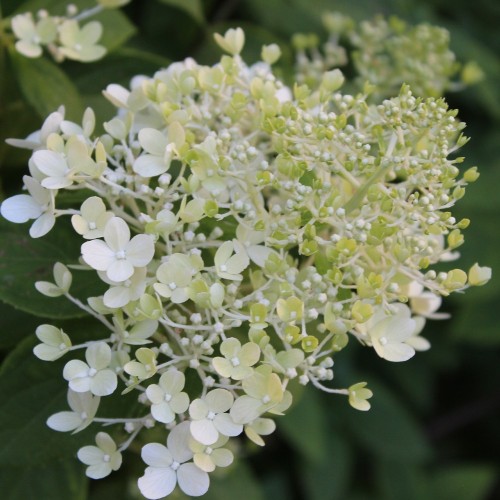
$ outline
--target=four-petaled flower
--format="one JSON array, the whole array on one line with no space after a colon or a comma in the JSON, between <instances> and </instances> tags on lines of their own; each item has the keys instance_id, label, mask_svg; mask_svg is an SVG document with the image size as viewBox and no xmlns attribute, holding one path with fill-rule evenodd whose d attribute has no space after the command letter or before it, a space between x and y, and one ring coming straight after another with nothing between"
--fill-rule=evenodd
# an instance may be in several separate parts
<instances>
[{"instance_id":1,"label":"four-petaled flower","mask_svg":"<svg viewBox=\"0 0 500 500\"><path fill-rule=\"evenodd\" d=\"M183 413L188 409L189 403L189 398L186 392L181 392L184 387L185 381L185 377L183 373L175 369L171 369L161 375L158 385L154 384L149 385L146 390L146 394L151 403L151 412L154 419L160 422L167 424L173 422L175 418L175 414Z\"/></svg>"},{"instance_id":2,"label":"four-petaled flower","mask_svg":"<svg viewBox=\"0 0 500 500\"><path fill-rule=\"evenodd\" d=\"M73 431L76 433L81 431L91 424L97 412L101 397L93 396L91 392L75 392L68 388L67 398L68 404L72 411L65 411L54 414L48 418L47 425L52 429L61 432Z\"/></svg>"},{"instance_id":3,"label":"four-petaled flower","mask_svg":"<svg viewBox=\"0 0 500 500\"><path fill-rule=\"evenodd\" d=\"M252 366L256 364L260 356L260 349L258 345L252 342L248 342L242 346L239 340L235 338L229 338L222 342L220 348L221 354L225 357L214 357L212 363L215 369L220 375L227 378L231 378L235 380L242 380L253 373Z\"/></svg>"},{"instance_id":4,"label":"four-petaled flower","mask_svg":"<svg viewBox=\"0 0 500 500\"><path fill-rule=\"evenodd\" d=\"M148 465L143 476L138 479L138 486L143 496L148 499L153 500L162 498L170 494L178 483L180 489L188 496L200 496L207 493L209 485L209 475L189 460L193 459L193 453L189 447L190 436L189 423L183 422L172 429L167 439L167 447L158 443L149 443L142 448L141 456L144 462Z\"/></svg>"},{"instance_id":5,"label":"four-petaled flower","mask_svg":"<svg viewBox=\"0 0 500 500\"><path fill-rule=\"evenodd\" d=\"M42 324L36 330L36 335L42 343L35 346L33 350L34 354L40 359L46 361L53 361L61 357L68 352L72 345L71 341L68 335L60 329L48 324Z\"/></svg>"},{"instance_id":6,"label":"four-petaled flower","mask_svg":"<svg viewBox=\"0 0 500 500\"><path fill-rule=\"evenodd\" d=\"M410 359L415 353L415 349L411 346L404 342L413 335L417 327L415 320L411 318L411 312L407 305L401 304L396 304L392 307L395 309L395 313L391 315L387 315L381 307L366 323L360 324L356 327L362 332L366 332L375 350L379 356L389 361L396 362L401 362Z\"/></svg>"},{"instance_id":7,"label":"four-petaled flower","mask_svg":"<svg viewBox=\"0 0 500 500\"><path fill-rule=\"evenodd\" d=\"M231 451L223 447L228 442L229 438L226 436L220 435L217 441L209 447L191 438L189 445L194 454L193 461L202 471L211 472L217 467L228 467L233 461L234 457Z\"/></svg>"},{"instance_id":8,"label":"four-petaled flower","mask_svg":"<svg viewBox=\"0 0 500 500\"><path fill-rule=\"evenodd\" d=\"M99 22L95 21L90 22L81 28L77 21L70 19L63 22L59 29L60 39L62 46L59 50L66 58L84 62L89 62L97 60L103 57L107 50L102 46L97 44L102 34L102 26Z\"/></svg>"},{"instance_id":9,"label":"four-petaled flower","mask_svg":"<svg viewBox=\"0 0 500 500\"><path fill-rule=\"evenodd\" d=\"M15 45L17 51L27 57L32 58L36 58L42 55L42 49L41 45L45 45L49 44L55 40L57 36L57 25L51 17L46 17L39 20L35 23L31 13L27 13L14 16L11 21L11 27L18 40Z\"/></svg>"},{"instance_id":10,"label":"four-petaled flower","mask_svg":"<svg viewBox=\"0 0 500 500\"><path fill-rule=\"evenodd\" d=\"M243 246L236 240L232 241L227 241L222 244L217 251L214 257L214 261L217 274L220 278L225 279L238 281L243 279L243 277L240 273L244 271L249 266L249 258Z\"/></svg>"},{"instance_id":11,"label":"four-petaled flower","mask_svg":"<svg viewBox=\"0 0 500 500\"><path fill-rule=\"evenodd\" d=\"M38 238L45 235L51 230L55 223L54 206L54 195L50 190L45 188L35 179L29 176L24 176L23 181L30 195L23 194L14 196L6 199L1 206L1 215L6 219L15 223L24 223L31 219L36 219L30 228L29 233L32 238Z\"/></svg>"},{"instance_id":12,"label":"four-petaled flower","mask_svg":"<svg viewBox=\"0 0 500 500\"><path fill-rule=\"evenodd\" d=\"M85 355L87 363L80 360L72 360L66 363L63 372L63 376L69 383L69 388L76 392L92 392L92 394L99 396L106 396L112 394L117 386L117 375L113 370L108 369L111 359L111 348L104 342L97 342L87 347Z\"/></svg>"},{"instance_id":13,"label":"four-petaled flower","mask_svg":"<svg viewBox=\"0 0 500 500\"><path fill-rule=\"evenodd\" d=\"M194 276L203 268L204 263L200 256L196 255L187 255L176 253L170 256L167 262L161 264L157 271L157 277L160 282L154 284L155 291L163 297L168 298L174 303L183 303L189 299L188 288L192 281Z\"/></svg>"},{"instance_id":14,"label":"four-petaled flower","mask_svg":"<svg viewBox=\"0 0 500 500\"><path fill-rule=\"evenodd\" d=\"M140 234L130 238L130 229L124 220L118 217L112 217L105 226L104 233L104 241L100 240L94 240L87 242L82 245L82 256L85 262L93 268L99 271L105 271L108 278L115 282L122 282L130 278L134 272L134 268L145 267L152 259L155 251L153 239L150 235Z\"/></svg>"},{"instance_id":15,"label":"four-petaled flower","mask_svg":"<svg viewBox=\"0 0 500 500\"><path fill-rule=\"evenodd\" d=\"M100 479L108 476L111 472L119 469L122 463L122 455L117 449L115 442L107 433L99 432L96 436L95 441L98 446L85 446L79 449L77 455L80 461L88 466L86 470L86 475L93 479Z\"/></svg>"},{"instance_id":16,"label":"four-petaled flower","mask_svg":"<svg viewBox=\"0 0 500 500\"><path fill-rule=\"evenodd\" d=\"M106 207L103 201L98 197L94 196L87 199L81 206L81 215L77 214L73 215L71 221L75 231L86 239L92 239L104 237L104 229L108 221L113 217L113 213L109 211L106 211Z\"/></svg>"},{"instance_id":17,"label":"four-petaled flower","mask_svg":"<svg viewBox=\"0 0 500 500\"><path fill-rule=\"evenodd\" d=\"M232 418L227 412L233 406L234 398L228 390L222 389L215 389L207 393L204 398L195 399L191 404L189 408L189 412L191 419L190 428L192 436L198 441L205 445L211 445L215 443L219 437L219 433L226 436L237 436L242 432L243 426L234 422Z\"/></svg>"}]
</instances>

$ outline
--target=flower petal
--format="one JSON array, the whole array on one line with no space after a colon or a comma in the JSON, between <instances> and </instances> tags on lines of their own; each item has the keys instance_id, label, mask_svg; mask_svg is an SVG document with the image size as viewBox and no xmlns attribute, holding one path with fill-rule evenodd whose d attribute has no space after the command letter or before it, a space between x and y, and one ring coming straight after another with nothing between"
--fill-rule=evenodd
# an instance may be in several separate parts
<instances>
[{"instance_id":1,"label":"flower petal","mask_svg":"<svg viewBox=\"0 0 500 500\"><path fill-rule=\"evenodd\" d=\"M13 223L24 223L31 219L37 219L43 213L41 207L30 195L22 194L8 198L2 203L0 211L3 217Z\"/></svg>"},{"instance_id":2,"label":"flower petal","mask_svg":"<svg viewBox=\"0 0 500 500\"><path fill-rule=\"evenodd\" d=\"M187 495L194 497L204 495L208 490L210 481L208 474L200 469L194 463L187 463L180 466L177 472L177 479L181 490Z\"/></svg>"},{"instance_id":3,"label":"flower petal","mask_svg":"<svg viewBox=\"0 0 500 500\"><path fill-rule=\"evenodd\" d=\"M113 393L117 387L117 376L115 372L111 370L100 370L91 380L91 387L90 385L91 392L97 396L105 396L109 395Z\"/></svg>"},{"instance_id":4,"label":"flower petal","mask_svg":"<svg viewBox=\"0 0 500 500\"><path fill-rule=\"evenodd\" d=\"M144 475L138 479L138 487L144 497L151 500L156 500L169 495L175 488L177 481L176 473L171 468L163 468L147 467Z\"/></svg>"},{"instance_id":5,"label":"flower petal","mask_svg":"<svg viewBox=\"0 0 500 500\"><path fill-rule=\"evenodd\" d=\"M218 440L219 434L212 420L205 419L200 420L196 420L191 422L190 427L191 433L194 438L201 443L207 445L212 445Z\"/></svg>"},{"instance_id":6,"label":"flower petal","mask_svg":"<svg viewBox=\"0 0 500 500\"><path fill-rule=\"evenodd\" d=\"M191 439L190 428L190 422L184 421L173 428L167 439L167 445L173 457L177 462L182 463L188 461L193 457L193 453L189 447L189 440Z\"/></svg>"},{"instance_id":7,"label":"flower petal","mask_svg":"<svg viewBox=\"0 0 500 500\"><path fill-rule=\"evenodd\" d=\"M240 434L243 430L242 424L236 424L228 413L224 413L222 414L218 414L213 421L216 428L220 433L226 436L236 436Z\"/></svg>"},{"instance_id":8,"label":"flower petal","mask_svg":"<svg viewBox=\"0 0 500 500\"><path fill-rule=\"evenodd\" d=\"M169 468L173 461L172 455L168 449L163 445L159 443L151 443L144 445L141 451L141 455L142 459L146 464L156 468Z\"/></svg>"},{"instance_id":9,"label":"flower petal","mask_svg":"<svg viewBox=\"0 0 500 500\"><path fill-rule=\"evenodd\" d=\"M153 238L150 235L140 234L133 237L131 241L126 246L126 256L128 261L135 267L143 267L149 264L154 255L155 250Z\"/></svg>"},{"instance_id":10,"label":"flower petal","mask_svg":"<svg viewBox=\"0 0 500 500\"><path fill-rule=\"evenodd\" d=\"M104 239L110 249L114 252L118 252L124 250L126 246L130 239L130 230L126 222L122 219L118 217L112 217L108 222L104 230Z\"/></svg>"},{"instance_id":11,"label":"flower petal","mask_svg":"<svg viewBox=\"0 0 500 500\"><path fill-rule=\"evenodd\" d=\"M108 247L102 240L93 240L83 243L81 248L82 256L84 261L93 268L99 271L106 271L116 259L115 252Z\"/></svg>"}]
</instances>

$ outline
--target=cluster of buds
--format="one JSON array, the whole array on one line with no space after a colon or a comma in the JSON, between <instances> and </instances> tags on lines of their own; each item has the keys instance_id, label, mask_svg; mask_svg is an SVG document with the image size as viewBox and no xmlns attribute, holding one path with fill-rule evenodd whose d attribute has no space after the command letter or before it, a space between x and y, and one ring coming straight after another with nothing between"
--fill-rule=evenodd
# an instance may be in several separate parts
<instances>
[{"instance_id":1,"label":"cluster of buds","mask_svg":"<svg viewBox=\"0 0 500 500\"><path fill-rule=\"evenodd\" d=\"M296 80L313 87L320 83L326 71L344 66L351 62L356 73L356 77L352 82L356 88L360 88L367 82L375 86L372 95L373 101L396 95L403 83L409 84L415 94L424 97L440 97L447 91L459 90L482 79L482 72L475 62L469 62L462 67L449 47L450 37L447 29L423 23L413 26L394 16L389 19L379 16L371 20L357 23L351 18L339 13L326 12L321 19L328 34L326 42L320 44L319 38L314 34L296 34L293 39L293 44L297 52Z\"/></svg>"},{"instance_id":2,"label":"cluster of buds","mask_svg":"<svg viewBox=\"0 0 500 500\"><path fill-rule=\"evenodd\" d=\"M333 387L333 367L350 341L360 343L388 361L402 362L430 345L420 334L426 320L440 317L441 296L487 282L492 270L476 265L469 270L433 271L434 264L454 259L469 220L456 220L449 210L478 176L475 167L461 173L455 151L467 141L461 133L464 126L442 98L418 98L404 85L397 96L374 105L368 102L373 85L353 96L340 91L344 78L339 69L324 74L316 90L304 84L289 88L274 75L271 65L280 54L276 46L263 47L263 61L248 67L239 55L245 42L240 28L215 37L226 53L215 66L203 66L190 59L169 66L151 77L134 77L130 90L112 83L103 94L119 109L116 117L104 124L105 134L94 136L95 114L87 109L81 124L65 121L62 108L48 117L40 132L12 144L34 150L23 182L28 192L5 200L0 211L7 220L20 223L34 220L29 233L37 239L52 229L58 217L70 215L75 234L82 241L80 263L55 263L53 282L37 282L38 291L50 297L65 296L101 323L104 333L73 345L71 333L49 324L39 326L35 355L47 361L82 353L64 365L70 410L50 416L47 425L58 431L79 431L92 424L115 425L119 443L103 431L96 434L96 446L86 446L77 453L91 478L103 478L121 466L123 452L135 440L141 443L146 470L137 482L146 499L167 497L177 486L189 496L203 495L209 487L209 473L234 461L227 441L243 433L258 446L276 429L272 415L281 415L291 406L294 382L346 396L354 409L369 410L372 393L362 381L347 387ZM140 404L128 414L110 418L98 417L101 398L116 398L135 390ZM72 294L72 283L83 273L95 273L107 289L102 295L87 297L86 303ZM76 209L58 208L58 195L63 189L82 193L82 202ZM147 441L151 427L169 436L161 443Z\"/></svg>"}]
</instances>

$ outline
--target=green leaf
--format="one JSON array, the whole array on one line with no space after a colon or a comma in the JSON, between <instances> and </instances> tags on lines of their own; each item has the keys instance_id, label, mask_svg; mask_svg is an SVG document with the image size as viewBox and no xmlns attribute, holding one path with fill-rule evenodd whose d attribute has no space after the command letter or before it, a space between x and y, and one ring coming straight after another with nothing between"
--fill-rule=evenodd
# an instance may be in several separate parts
<instances>
[{"instance_id":1,"label":"green leaf","mask_svg":"<svg viewBox=\"0 0 500 500\"><path fill-rule=\"evenodd\" d=\"M327 432L324 437L326 445L328 449L328 458L318 462L313 462L309 460L304 460L303 456L298 456L298 461L297 470L301 471L301 478L308 500L325 500L325 491L328 491L328 497L332 499L340 499L347 498L348 489L353 463L353 455L350 446L347 441L332 429ZM325 397L331 397L330 394Z\"/></svg>"},{"instance_id":2,"label":"green leaf","mask_svg":"<svg viewBox=\"0 0 500 500\"><path fill-rule=\"evenodd\" d=\"M26 225L21 226L0 221L0 246L2 250L2 257L0 261L0 300L17 308L37 316L43 317L64 319L83 316L87 314L63 297L57 298L48 298L39 293L35 288L34 283L39 280L48 281L53 281L52 273L55 262L70 263L76 263L80 254L79 247L79 240L69 228L59 225L46 236L39 239L31 239L26 233ZM103 285L94 271L74 271L74 283L71 288L71 294L83 300L91 296L99 295L103 290Z\"/></svg>"},{"instance_id":3,"label":"green leaf","mask_svg":"<svg viewBox=\"0 0 500 500\"><path fill-rule=\"evenodd\" d=\"M27 336L32 334L40 323L40 320L21 311L12 308L12 307L0 302L0 349L11 348L23 340Z\"/></svg>"},{"instance_id":4,"label":"green leaf","mask_svg":"<svg viewBox=\"0 0 500 500\"><path fill-rule=\"evenodd\" d=\"M399 460L406 462L422 462L430 456L430 449L423 431L407 409L383 386L373 382L373 378L370 378L370 388L375 393L371 400L372 408L367 412L354 412L347 417L347 422L356 439L366 448L379 457L383 458Z\"/></svg>"},{"instance_id":5,"label":"green leaf","mask_svg":"<svg viewBox=\"0 0 500 500\"><path fill-rule=\"evenodd\" d=\"M1 467L0 472L0 483L2 487L2 500L49 500L87 500L88 481L80 464L73 460L66 460L51 461L39 467L28 466L12 467Z\"/></svg>"},{"instance_id":6,"label":"green leaf","mask_svg":"<svg viewBox=\"0 0 500 500\"><path fill-rule=\"evenodd\" d=\"M436 473L433 483L433 494L429 497L435 500L482 500L488 497L498 475L498 471L496 467L485 465L472 464L470 465L459 465L447 468Z\"/></svg>"},{"instance_id":7,"label":"green leaf","mask_svg":"<svg viewBox=\"0 0 500 500\"><path fill-rule=\"evenodd\" d=\"M42 465L49 461L64 459L71 462L78 447L91 440L91 432L87 430L75 435L53 431L46 426L45 422L50 415L68 408L66 399L67 387L61 375L63 360L52 363L40 361L33 355L32 350L37 341L33 336L29 336L5 359L0 372L0 392L2 396L0 404L0 466L28 467Z\"/></svg>"},{"instance_id":8,"label":"green leaf","mask_svg":"<svg viewBox=\"0 0 500 500\"><path fill-rule=\"evenodd\" d=\"M11 51L13 66L20 88L26 99L41 117L45 118L49 114L57 109L60 105L65 105L67 118L80 121L83 110L83 105L78 90L65 73L53 63L44 58L30 59Z\"/></svg>"},{"instance_id":9,"label":"green leaf","mask_svg":"<svg viewBox=\"0 0 500 500\"><path fill-rule=\"evenodd\" d=\"M291 409L284 418L280 419L277 423L278 430L295 449L307 460L315 464L322 463L329 460L329 448L327 444L327 436L329 432L328 425L326 418L325 409L321 403L321 399L318 391L312 390L304 390L300 399Z\"/></svg>"},{"instance_id":10,"label":"green leaf","mask_svg":"<svg viewBox=\"0 0 500 500\"><path fill-rule=\"evenodd\" d=\"M103 27L103 33L102 37L99 41L99 44L103 45L109 51L113 51L122 45L136 33L136 28L122 12L118 10L105 10L96 16L91 18L92 21L99 21Z\"/></svg>"},{"instance_id":11,"label":"green leaf","mask_svg":"<svg viewBox=\"0 0 500 500\"><path fill-rule=\"evenodd\" d=\"M498 307L498 292L489 297L478 301L469 302L466 300L460 300L460 306L453 318L452 337L453 340L459 340L463 343L486 346L496 346L500 345L500 331L498 325L498 317L495 315ZM468 295L474 294L475 290L469 290Z\"/></svg>"},{"instance_id":12,"label":"green leaf","mask_svg":"<svg viewBox=\"0 0 500 500\"><path fill-rule=\"evenodd\" d=\"M204 15L202 1L200 0L159 0L160 2L179 9L183 10L187 13L200 24L204 24L205 20Z\"/></svg>"},{"instance_id":13,"label":"green leaf","mask_svg":"<svg viewBox=\"0 0 500 500\"><path fill-rule=\"evenodd\" d=\"M434 497L429 495L428 486L428 480L418 466L399 461L380 460L376 462L376 482L381 494L380 496L385 500L399 500L403 498L406 500L426 500Z\"/></svg>"}]
</instances>

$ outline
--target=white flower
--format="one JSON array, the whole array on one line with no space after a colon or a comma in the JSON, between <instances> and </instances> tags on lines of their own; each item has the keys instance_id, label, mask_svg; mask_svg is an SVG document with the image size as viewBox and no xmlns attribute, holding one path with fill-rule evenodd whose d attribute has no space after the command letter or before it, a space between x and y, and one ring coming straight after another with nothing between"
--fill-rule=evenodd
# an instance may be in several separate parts
<instances>
[{"instance_id":1,"label":"white flower","mask_svg":"<svg viewBox=\"0 0 500 500\"><path fill-rule=\"evenodd\" d=\"M41 18L35 25L31 13L16 15L12 18L11 25L12 29L18 40L15 45L17 51L27 57L32 58L38 58L42 53L41 44L48 44L54 41L57 35L57 29L55 21L50 17Z\"/></svg>"},{"instance_id":2,"label":"white flower","mask_svg":"<svg viewBox=\"0 0 500 500\"><path fill-rule=\"evenodd\" d=\"M236 280L240 280L244 277L240 274L249 264L249 259L242 245L236 240L224 242L219 248L215 254L214 259L217 274L221 279Z\"/></svg>"},{"instance_id":3,"label":"white flower","mask_svg":"<svg viewBox=\"0 0 500 500\"><path fill-rule=\"evenodd\" d=\"M64 115L65 111L62 105L59 110L48 115L43 124L40 130L32 133L25 139L18 139L10 138L6 140L9 145L20 148L35 150L45 148L47 147L47 140L50 135L59 131L61 122L64 120Z\"/></svg>"},{"instance_id":4,"label":"white flower","mask_svg":"<svg viewBox=\"0 0 500 500\"><path fill-rule=\"evenodd\" d=\"M129 302L137 300L144 294L147 286L146 280L147 270L146 266L140 268L135 268L132 276L124 281L118 282L108 279L107 275L103 272L99 272L100 279L112 286L105 292L103 298L104 306L111 308L121 308L128 304Z\"/></svg>"},{"instance_id":5,"label":"white flower","mask_svg":"<svg viewBox=\"0 0 500 500\"><path fill-rule=\"evenodd\" d=\"M264 436L272 434L276 428L274 420L267 418L263 418L259 417L244 426L244 431L247 437L256 444L260 446L264 446L265 444L264 440L261 437L263 434Z\"/></svg>"},{"instance_id":6,"label":"white flower","mask_svg":"<svg viewBox=\"0 0 500 500\"><path fill-rule=\"evenodd\" d=\"M106 211L106 206L100 197L92 196L85 201L81 206L81 215L78 214L72 215L71 222L76 232L81 235L86 239L102 238L104 234L104 229L108 221L113 217L113 213L109 211Z\"/></svg>"},{"instance_id":7,"label":"white flower","mask_svg":"<svg viewBox=\"0 0 500 500\"><path fill-rule=\"evenodd\" d=\"M133 168L135 172L144 177L149 177L158 176L166 172L169 168L172 159L184 144L185 140L185 133L181 124L177 122L172 122L168 128L167 135L153 128L145 128L141 129L138 135L138 139L141 146L146 153L138 157L133 164Z\"/></svg>"},{"instance_id":8,"label":"white flower","mask_svg":"<svg viewBox=\"0 0 500 500\"><path fill-rule=\"evenodd\" d=\"M117 217L112 217L105 226L104 233L104 242L100 240L94 240L87 242L82 245L82 256L85 262L93 268L99 271L105 271L109 279L115 282L122 282L130 278L134 272L134 268L143 267L147 265L153 257L154 253L154 245L153 238L149 235L139 234L130 239L130 231L128 226L124 220Z\"/></svg>"},{"instance_id":9,"label":"white flower","mask_svg":"<svg viewBox=\"0 0 500 500\"><path fill-rule=\"evenodd\" d=\"M107 433L99 432L95 439L97 446L87 446L80 448L77 455L80 461L88 466L86 470L86 475L93 479L100 479L108 476L111 472L119 469L122 463L122 455L117 449L115 442Z\"/></svg>"},{"instance_id":10,"label":"white flower","mask_svg":"<svg viewBox=\"0 0 500 500\"><path fill-rule=\"evenodd\" d=\"M144 320L135 322L130 330L126 330L122 324L113 317L113 322L120 339L124 343L130 345L142 345L152 343L149 339L156 331L158 327L158 321L154 320Z\"/></svg>"},{"instance_id":11,"label":"white flower","mask_svg":"<svg viewBox=\"0 0 500 500\"><path fill-rule=\"evenodd\" d=\"M186 392L181 392L184 387L185 381L185 377L183 373L175 369L171 369L161 375L158 385L154 384L149 385L146 390L147 397L151 402L151 412L153 417L158 421L167 424L173 422L175 418L175 414L183 413L188 409L189 403L189 398Z\"/></svg>"},{"instance_id":12,"label":"white flower","mask_svg":"<svg viewBox=\"0 0 500 500\"><path fill-rule=\"evenodd\" d=\"M228 467L233 461L234 457L231 451L222 447L228 442L229 438L226 436L220 435L218 441L210 446L204 445L191 438L189 445L194 454L193 461L202 471L211 472L217 467Z\"/></svg>"},{"instance_id":13,"label":"white flower","mask_svg":"<svg viewBox=\"0 0 500 500\"><path fill-rule=\"evenodd\" d=\"M73 431L76 433L84 429L91 424L97 412L100 401L100 397L93 396L90 392L75 392L69 389L67 396L68 404L72 411L65 411L57 413L49 417L46 424L52 429L61 432Z\"/></svg>"},{"instance_id":14,"label":"white flower","mask_svg":"<svg viewBox=\"0 0 500 500\"><path fill-rule=\"evenodd\" d=\"M41 293L49 297L59 297L69 292L72 282L72 275L68 268L61 263L57 262L54 266L53 273L55 284L47 281L39 281L35 282L36 289Z\"/></svg>"},{"instance_id":15,"label":"white flower","mask_svg":"<svg viewBox=\"0 0 500 500\"><path fill-rule=\"evenodd\" d=\"M280 378L276 373L272 373L272 368L268 365L262 365L255 369L253 374L243 380L242 386L246 394L237 398L232 407L230 413L234 421L243 424L247 424L258 418L262 414L272 409L284 400L284 394Z\"/></svg>"},{"instance_id":16,"label":"white flower","mask_svg":"<svg viewBox=\"0 0 500 500\"><path fill-rule=\"evenodd\" d=\"M80 360L71 360L65 366L63 372L63 376L69 383L69 388L76 392L85 392L89 391L98 396L106 396L112 394L117 386L117 378L116 373L112 370L108 369L111 359L111 349L105 342L97 342L87 347L85 355L87 363Z\"/></svg>"},{"instance_id":17,"label":"white flower","mask_svg":"<svg viewBox=\"0 0 500 500\"><path fill-rule=\"evenodd\" d=\"M242 380L253 373L252 367L258 360L260 356L260 349L258 345L252 342L248 342L242 346L238 339L231 337L222 342L220 346L221 353L224 357L214 357L212 363L217 373L224 377L236 380Z\"/></svg>"},{"instance_id":18,"label":"white flower","mask_svg":"<svg viewBox=\"0 0 500 500\"><path fill-rule=\"evenodd\" d=\"M30 228L29 233L32 238L38 238L45 235L51 230L55 223L54 206L54 193L49 190L42 187L38 181L29 176L24 176L23 180L29 194L16 195L7 199L2 203L0 211L3 217L8 220L15 223L24 223L31 219L36 219Z\"/></svg>"},{"instance_id":19,"label":"white flower","mask_svg":"<svg viewBox=\"0 0 500 500\"><path fill-rule=\"evenodd\" d=\"M43 342L34 347L33 352L40 359L47 361L53 361L61 357L68 352L72 345L69 336L60 329L48 324L44 324L39 326L36 330L36 336Z\"/></svg>"},{"instance_id":20,"label":"white flower","mask_svg":"<svg viewBox=\"0 0 500 500\"><path fill-rule=\"evenodd\" d=\"M192 281L194 276L203 268L204 263L200 256L196 255L187 255L176 253L170 256L167 261L160 266L157 271L157 277L160 282L154 284L155 291L163 297L168 298L174 303L182 303L188 300L188 288Z\"/></svg>"},{"instance_id":21,"label":"white flower","mask_svg":"<svg viewBox=\"0 0 500 500\"><path fill-rule=\"evenodd\" d=\"M97 60L103 57L107 50L102 46L96 44L102 34L102 26L98 21L93 21L80 28L77 21L71 19L63 22L59 30L60 40L63 46L58 50L67 58L84 62L89 62Z\"/></svg>"},{"instance_id":22,"label":"white flower","mask_svg":"<svg viewBox=\"0 0 500 500\"><path fill-rule=\"evenodd\" d=\"M100 166L91 158L88 146L76 136L71 136L65 146L60 136L54 135L48 139L48 147L51 149L34 151L31 161L35 168L44 176L41 180L41 185L46 188L53 190L66 188L72 185L77 177L83 175L94 177L100 175Z\"/></svg>"},{"instance_id":23,"label":"white flower","mask_svg":"<svg viewBox=\"0 0 500 500\"><path fill-rule=\"evenodd\" d=\"M416 281L411 281L409 284L401 286L401 293L409 297L409 304L413 313L420 316L431 319L446 319L451 316L447 313L438 313L436 312L441 305L442 301L441 297L429 291L424 291L424 286L420 283Z\"/></svg>"},{"instance_id":24,"label":"white flower","mask_svg":"<svg viewBox=\"0 0 500 500\"><path fill-rule=\"evenodd\" d=\"M264 267L266 261L271 254L279 255L275 251L261 244L265 241L266 235L265 231L258 231L252 230L241 224L239 224L236 231L236 235L239 242L243 244L248 255L251 260L260 267Z\"/></svg>"},{"instance_id":25,"label":"white flower","mask_svg":"<svg viewBox=\"0 0 500 500\"><path fill-rule=\"evenodd\" d=\"M192 421L190 424L191 435L199 442L206 445L211 445L215 443L219 437L219 433L226 436L237 436L242 432L243 428L241 424L236 424L227 412L233 405L234 399L232 395L228 390L222 389L215 389L207 393L203 399L195 399L189 407L189 411Z\"/></svg>"},{"instance_id":26,"label":"white flower","mask_svg":"<svg viewBox=\"0 0 500 500\"><path fill-rule=\"evenodd\" d=\"M167 447L157 443L151 443L144 446L141 453L142 458L148 466L143 476L139 478L138 485L141 492L144 497L151 500L159 499L169 495L174 489L177 483L184 493L189 496L200 496L208 492L209 482L209 475L190 461L193 457L193 453L189 447L190 434L189 429L189 422L183 422L172 429L167 439Z\"/></svg>"},{"instance_id":27,"label":"white flower","mask_svg":"<svg viewBox=\"0 0 500 500\"><path fill-rule=\"evenodd\" d=\"M235 28L236 29L231 28L227 30L223 36L217 33L214 33L215 40L220 47L224 50L232 55L236 55L240 53L243 48L245 41L245 35L243 30L239 27Z\"/></svg>"},{"instance_id":28,"label":"white flower","mask_svg":"<svg viewBox=\"0 0 500 500\"><path fill-rule=\"evenodd\" d=\"M123 368L126 373L140 380L144 380L153 376L157 372L156 363L156 354L152 349L146 348L140 348L136 351L135 355L138 361L132 360L125 364Z\"/></svg>"},{"instance_id":29,"label":"white flower","mask_svg":"<svg viewBox=\"0 0 500 500\"><path fill-rule=\"evenodd\" d=\"M416 328L416 322L411 317L410 309L405 304L394 304L396 311L393 315L387 315L381 307L366 323L357 326L357 328L366 331L370 339L375 350L379 356L389 361L400 362L410 359L415 353L415 349L404 342L411 337Z\"/></svg>"}]
</instances>

